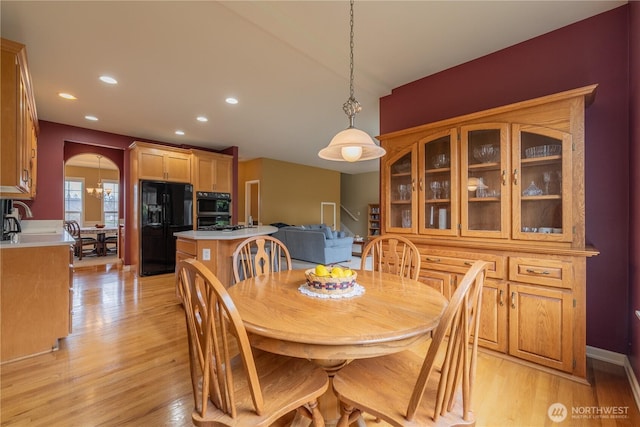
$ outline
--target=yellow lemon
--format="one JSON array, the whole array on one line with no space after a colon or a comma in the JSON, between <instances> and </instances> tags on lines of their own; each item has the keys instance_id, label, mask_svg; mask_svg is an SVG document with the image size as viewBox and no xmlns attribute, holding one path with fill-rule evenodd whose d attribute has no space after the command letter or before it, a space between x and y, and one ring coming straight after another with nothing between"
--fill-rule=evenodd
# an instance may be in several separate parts
<instances>
[{"instance_id":1,"label":"yellow lemon","mask_svg":"<svg viewBox=\"0 0 640 427\"><path fill-rule=\"evenodd\" d=\"M353 275L353 271L351 269L347 269L345 270L344 271L344 277L349 277Z\"/></svg>"},{"instance_id":2,"label":"yellow lemon","mask_svg":"<svg viewBox=\"0 0 640 427\"><path fill-rule=\"evenodd\" d=\"M337 266L336 266L332 268L331 273L332 277L344 277L344 271L341 267Z\"/></svg>"},{"instance_id":3,"label":"yellow lemon","mask_svg":"<svg viewBox=\"0 0 640 427\"><path fill-rule=\"evenodd\" d=\"M325 277L330 275L330 273L328 269L323 265L317 265L315 268L315 275L321 277Z\"/></svg>"}]
</instances>

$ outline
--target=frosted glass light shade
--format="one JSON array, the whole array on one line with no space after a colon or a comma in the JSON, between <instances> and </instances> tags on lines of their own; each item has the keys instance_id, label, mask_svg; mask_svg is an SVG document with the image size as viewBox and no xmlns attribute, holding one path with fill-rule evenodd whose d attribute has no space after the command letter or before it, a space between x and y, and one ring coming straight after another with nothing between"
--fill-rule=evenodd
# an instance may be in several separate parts
<instances>
[{"instance_id":1,"label":"frosted glass light shade","mask_svg":"<svg viewBox=\"0 0 640 427\"><path fill-rule=\"evenodd\" d=\"M340 161L347 161L351 162L369 160L379 158L387 153L382 147L378 146L368 134L356 128L348 128L335 135L327 147L323 148L318 154L319 157L327 160Z\"/></svg>"},{"instance_id":2,"label":"frosted glass light shade","mask_svg":"<svg viewBox=\"0 0 640 427\"><path fill-rule=\"evenodd\" d=\"M352 162L356 161L360 159L362 155L362 147L360 146L345 146L341 148L341 154L344 160L351 162Z\"/></svg>"}]
</instances>

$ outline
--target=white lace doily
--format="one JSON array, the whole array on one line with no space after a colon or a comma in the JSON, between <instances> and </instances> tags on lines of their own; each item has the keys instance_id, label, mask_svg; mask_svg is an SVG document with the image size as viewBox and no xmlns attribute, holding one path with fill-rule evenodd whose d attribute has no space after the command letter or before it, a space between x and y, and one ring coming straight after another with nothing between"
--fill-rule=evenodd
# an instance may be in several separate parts
<instances>
[{"instance_id":1,"label":"white lace doily","mask_svg":"<svg viewBox=\"0 0 640 427\"><path fill-rule=\"evenodd\" d=\"M355 283L353 288L354 289L346 293L336 294L322 294L313 292L309 290L305 284L300 285L298 290L305 295L312 297L326 299L336 299L349 298L362 295L365 291L364 287L356 283Z\"/></svg>"}]
</instances>

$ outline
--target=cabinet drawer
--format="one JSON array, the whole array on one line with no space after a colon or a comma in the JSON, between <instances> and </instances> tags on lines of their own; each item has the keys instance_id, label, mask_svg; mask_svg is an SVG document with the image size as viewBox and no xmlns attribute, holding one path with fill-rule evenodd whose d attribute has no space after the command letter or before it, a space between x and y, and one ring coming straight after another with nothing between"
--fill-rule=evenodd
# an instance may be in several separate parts
<instances>
[{"instance_id":1,"label":"cabinet drawer","mask_svg":"<svg viewBox=\"0 0 640 427\"><path fill-rule=\"evenodd\" d=\"M557 287L571 289L573 280L572 269L572 262L560 259L549 259L516 257L509 257L509 280Z\"/></svg>"},{"instance_id":2,"label":"cabinet drawer","mask_svg":"<svg viewBox=\"0 0 640 427\"><path fill-rule=\"evenodd\" d=\"M487 273L487 277L500 279L504 277L505 258L500 255L484 253L449 251L425 249L421 249L421 268L465 274L475 261L482 260L490 263Z\"/></svg>"},{"instance_id":3,"label":"cabinet drawer","mask_svg":"<svg viewBox=\"0 0 640 427\"><path fill-rule=\"evenodd\" d=\"M195 258L197 254L197 245L195 240L191 240L177 239L176 244L176 251L185 253L191 255Z\"/></svg>"}]
</instances>

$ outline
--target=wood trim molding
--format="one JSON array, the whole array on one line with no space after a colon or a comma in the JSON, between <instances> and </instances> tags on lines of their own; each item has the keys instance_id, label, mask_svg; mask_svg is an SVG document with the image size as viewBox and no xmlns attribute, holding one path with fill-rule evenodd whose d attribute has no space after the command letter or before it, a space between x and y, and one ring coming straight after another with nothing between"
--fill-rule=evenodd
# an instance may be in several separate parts
<instances>
[{"instance_id":1,"label":"wood trim molding","mask_svg":"<svg viewBox=\"0 0 640 427\"><path fill-rule=\"evenodd\" d=\"M587 357L608 362L620 366L624 367L638 410L640 410L640 386L627 356L626 355L606 350L590 346L587 345L586 352Z\"/></svg>"}]
</instances>

